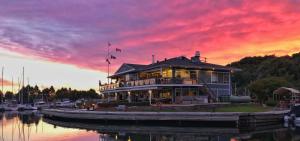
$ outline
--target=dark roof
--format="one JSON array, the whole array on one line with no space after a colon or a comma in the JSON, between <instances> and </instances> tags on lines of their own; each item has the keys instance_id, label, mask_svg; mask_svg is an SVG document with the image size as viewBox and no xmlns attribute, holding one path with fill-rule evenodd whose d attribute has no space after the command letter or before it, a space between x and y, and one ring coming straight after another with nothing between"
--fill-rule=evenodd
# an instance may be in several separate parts
<instances>
[{"instance_id":1,"label":"dark roof","mask_svg":"<svg viewBox=\"0 0 300 141\"><path fill-rule=\"evenodd\" d=\"M135 64L127 64L127 65L132 67L133 68L137 70L142 69L147 65Z\"/></svg>"},{"instance_id":2,"label":"dark roof","mask_svg":"<svg viewBox=\"0 0 300 141\"><path fill-rule=\"evenodd\" d=\"M209 69L220 70L225 71L238 70L238 69L233 68L220 65L213 64L204 62L195 62L183 56L179 56L181 57L177 57L163 60L164 61L159 61L155 63L147 65L133 64L128 64L126 63L121 66L116 72L113 76L131 72L142 71L149 70L162 67L172 67L185 68L204 69Z\"/></svg>"},{"instance_id":3,"label":"dark roof","mask_svg":"<svg viewBox=\"0 0 300 141\"><path fill-rule=\"evenodd\" d=\"M130 64L124 63L115 73L114 75L118 75L126 73L138 71L143 69L146 65L134 64Z\"/></svg>"}]
</instances>

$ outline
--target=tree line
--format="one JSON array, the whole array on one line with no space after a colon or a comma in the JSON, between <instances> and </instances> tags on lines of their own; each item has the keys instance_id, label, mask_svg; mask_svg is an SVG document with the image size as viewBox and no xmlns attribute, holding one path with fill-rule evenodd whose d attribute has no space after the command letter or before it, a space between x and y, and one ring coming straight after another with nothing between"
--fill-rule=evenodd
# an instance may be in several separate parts
<instances>
[{"instance_id":1,"label":"tree line","mask_svg":"<svg viewBox=\"0 0 300 141\"><path fill-rule=\"evenodd\" d=\"M22 88L16 93L15 94L10 91L8 91L4 93L0 91L0 99L2 103L5 100L15 100L19 103L23 102L24 103L32 103L39 100L42 100L46 102L59 101L59 100L68 99L74 101L84 98L85 99L91 99L100 98L100 96L94 89L86 90L79 90L68 88L62 88L55 90L53 86L52 86L48 88L41 89L37 86L38 85L34 86L27 85L27 86Z\"/></svg>"},{"instance_id":2,"label":"tree line","mask_svg":"<svg viewBox=\"0 0 300 141\"><path fill-rule=\"evenodd\" d=\"M226 66L238 68L243 70L234 73L232 78L233 84L236 84L237 94L241 94L245 92L245 88L250 92L252 97L263 103L267 101L271 96L272 98L273 91L280 87L290 87L300 89L300 53L297 53L290 56L284 56L278 57L274 55L263 56L249 57L244 58L239 61L232 63Z\"/></svg>"}]
</instances>

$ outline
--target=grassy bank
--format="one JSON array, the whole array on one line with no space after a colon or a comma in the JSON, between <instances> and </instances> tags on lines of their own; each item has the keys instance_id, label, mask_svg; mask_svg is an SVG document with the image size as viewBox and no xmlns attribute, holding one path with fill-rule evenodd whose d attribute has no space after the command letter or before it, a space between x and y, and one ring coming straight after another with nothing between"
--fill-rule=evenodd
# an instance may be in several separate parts
<instances>
[{"instance_id":1,"label":"grassy bank","mask_svg":"<svg viewBox=\"0 0 300 141\"><path fill-rule=\"evenodd\" d=\"M223 104L225 105L212 106L214 105L198 106L165 106L161 107L153 106L134 106L128 107L126 111L135 112L264 112L272 110L272 108L270 107L264 107L260 105L252 104ZM101 108L98 110L103 111L117 111L116 108L112 107L108 108Z\"/></svg>"},{"instance_id":2,"label":"grassy bank","mask_svg":"<svg viewBox=\"0 0 300 141\"><path fill-rule=\"evenodd\" d=\"M215 112L264 112L269 111L273 108L269 107L264 107L260 105L248 104L241 104L239 105L229 105L224 107L220 107L215 109Z\"/></svg>"}]
</instances>

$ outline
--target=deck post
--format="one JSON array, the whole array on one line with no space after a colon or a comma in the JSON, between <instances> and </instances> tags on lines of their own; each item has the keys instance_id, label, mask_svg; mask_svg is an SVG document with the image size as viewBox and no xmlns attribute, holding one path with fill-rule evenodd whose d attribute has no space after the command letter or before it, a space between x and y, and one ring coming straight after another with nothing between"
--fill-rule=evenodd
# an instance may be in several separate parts
<instances>
[{"instance_id":1,"label":"deck post","mask_svg":"<svg viewBox=\"0 0 300 141\"><path fill-rule=\"evenodd\" d=\"M110 98L110 93L108 93L106 97L106 101L109 102L110 102L109 96Z\"/></svg>"},{"instance_id":2,"label":"deck post","mask_svg":"<svg viewBox=\"0 0 300 141\"><path fill-rule=\"evenodd\" d=\"M115 101L118 101L117 91L115 94Z\"/></svg>"},{"instance_id":3,"label":"deck post","mask_svg":"<svg viewBox=\"0 0 300 141\"><path fill-rule=\"evenodd\" d=\"M150 90L148 91L149 95L149 103L151 106L152 101L151 103L152 95L152 90Z\"/></svg>"},{"instance_id":4,"label":"deck post","mask_svg":"<svg viewBox=\"0 0 300 141\"><path fill-rule=\"evenodd\" d=\"M129 103L131 103L131 93L132 92L128 91L128 97L127 98Z\"/></svg>"}]
</instances>

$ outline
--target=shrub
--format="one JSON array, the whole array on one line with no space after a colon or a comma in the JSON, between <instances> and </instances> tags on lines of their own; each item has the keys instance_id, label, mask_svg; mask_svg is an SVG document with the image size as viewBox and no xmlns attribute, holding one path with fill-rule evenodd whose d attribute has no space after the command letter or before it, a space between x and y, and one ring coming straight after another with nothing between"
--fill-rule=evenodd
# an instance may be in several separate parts
<instances>
[{"instance_id":1,"label":"shrub","mask_svg":"<svg viewBox=\"0 0 300 141\"><path fill-rule=\"evenodd\" d=\"M266 100L266 105L269 106L273 107L277 105L278 104L277 101L272 100L268 100L267 102Z\"/></svg>"}]
</instances>

